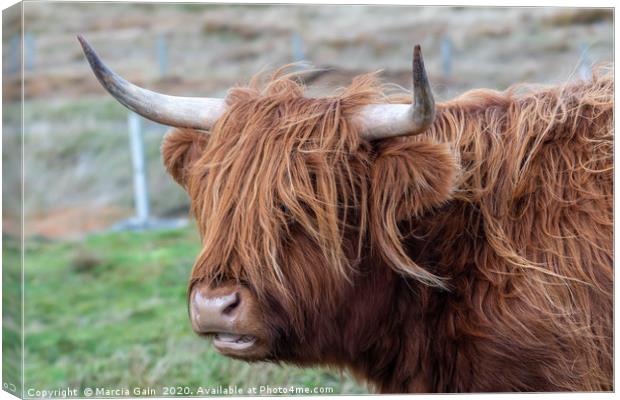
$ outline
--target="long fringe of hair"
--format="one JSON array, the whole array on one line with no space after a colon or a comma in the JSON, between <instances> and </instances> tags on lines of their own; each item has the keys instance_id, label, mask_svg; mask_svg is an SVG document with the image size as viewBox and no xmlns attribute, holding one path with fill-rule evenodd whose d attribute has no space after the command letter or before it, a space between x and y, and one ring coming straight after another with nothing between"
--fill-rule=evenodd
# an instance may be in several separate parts
<instances>
[{"instance_id":1,"label":"long fringe of hair","mask_svg":"<svg viewBox=\"0 0 620 400\"><path fill-rule=\"evenodd\" d=\"M276 293L280 301L291 304L295 302L290 291L304 291L304 298L316 305L316 299L335 296L342 282L349 281L362 252L368 221L367 213L369 152L359 150L368 144L361 143L352 117L364 105L380 100L381 93L372 75L360 77L338 95L320 99L305 99L303 86L282 68L266 84L256 77L248 87L231 89L227 98L228 110L212 130L202 156L193 166L187 184L202 237L203 249L193 269L192 278L216 280L225 278L251 282L260 296L267 289ZM311 247L320 250L314 259L298 260L291 256L300 252L290 247L304 245L291 239L300 229ZM309 257L312 253L302 253L299 257Z\"/></svg>"}]
</instances>

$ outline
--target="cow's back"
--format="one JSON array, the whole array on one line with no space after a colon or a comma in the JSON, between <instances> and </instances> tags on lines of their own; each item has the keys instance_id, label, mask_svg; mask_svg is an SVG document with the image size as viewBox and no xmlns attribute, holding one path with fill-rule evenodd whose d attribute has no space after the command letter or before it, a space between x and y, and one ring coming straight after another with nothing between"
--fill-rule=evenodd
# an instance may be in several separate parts
<instances>
[{"instance_id":1,"label":"cow's back","mask_svg":"<svg viewBox=\"0 0 620 400\"><path fill-rule=\"evenodd\" d=\"M436 372L434 391L461 390L611 390L612 380L613 181L613 79L607 75L592 81L518 95L521 87L502 93L483 91L472 92L439 109L439 118L430 134L452 143L460 156L461 172L453 201L417 219L408 227L418 239L412 239L412 258L439 274L451 277L452 292L431 300L442 304L429 324L445 334L436 351L454 352L451 356L444 354L444 363L452 360L462 366Z\"/></svg>"}]
</instances>

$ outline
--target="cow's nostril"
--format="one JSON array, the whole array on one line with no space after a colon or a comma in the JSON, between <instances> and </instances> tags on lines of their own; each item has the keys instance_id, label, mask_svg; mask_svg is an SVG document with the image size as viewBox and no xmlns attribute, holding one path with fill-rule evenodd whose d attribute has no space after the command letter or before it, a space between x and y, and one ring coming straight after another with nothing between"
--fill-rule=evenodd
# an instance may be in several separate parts
<instances>
[{"instance_id":1,"label":"cow's nostril","mask_svg":"<svg viewBox=\"0 0 620 400\"><path fill-rule=\"evenodd\" d=\"M228 304L225 304L223 310L222 309L222 314L227 315L229 315L233 313L238 307L241 301L241 300L240 296L238 292L235 292L235 293L231 295L231 298Z\"/></svg>"}]
</instances>

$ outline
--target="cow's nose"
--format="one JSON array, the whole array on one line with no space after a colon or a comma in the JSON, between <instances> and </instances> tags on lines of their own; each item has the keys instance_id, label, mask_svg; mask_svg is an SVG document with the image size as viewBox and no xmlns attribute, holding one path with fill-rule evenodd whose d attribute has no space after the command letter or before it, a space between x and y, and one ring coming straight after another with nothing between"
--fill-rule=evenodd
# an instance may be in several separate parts
<instances>
[{"instance_id":1,"label":"cow's nose","mask_svg":"<svg viewBox=\"0 0 620 400\"><path fill-rule=\"evenodd\" d=\"M228 287L212 289L205 287L195 287L191 295L190 308L190 316L193 328L196 332L203 333L229 333L234 332L234 325L243 307L242 291L235 287Z\"/></svg>"}]
</instances>

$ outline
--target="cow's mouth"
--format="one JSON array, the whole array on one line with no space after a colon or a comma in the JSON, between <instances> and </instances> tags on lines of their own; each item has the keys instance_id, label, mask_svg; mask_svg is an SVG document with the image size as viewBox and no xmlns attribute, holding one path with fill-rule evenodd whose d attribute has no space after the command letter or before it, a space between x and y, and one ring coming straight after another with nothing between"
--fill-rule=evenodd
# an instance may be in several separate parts
<instances>
[{"instance_id":1,"label":"cow's mouth","mask_svg":"<svg viewBox=\"0 0 620 400\"><path fill-rule=\"evenodd\" d=\"M251 361L263 360L269 353L268 341L260 337L249 334L222 332L207 334L213 338L212 344L215 350L222 355L242 360Z\"/></svg>"},{"instance_id":2,"label":"cow's mouth","mask_svg":"<svg viewBox=\"0 0 620 400\"><path fill-rule=\"evenodd\" d=\"M221 351L240 351L247 350L251 348L255 345L257 341L257 337L251 335L247 335L226 333L218 333L215 334L213 343L216 348Z\"/></svg>"}]
</instances>

